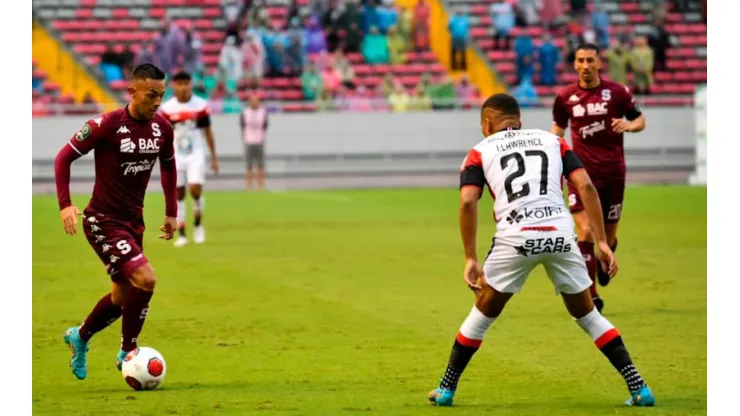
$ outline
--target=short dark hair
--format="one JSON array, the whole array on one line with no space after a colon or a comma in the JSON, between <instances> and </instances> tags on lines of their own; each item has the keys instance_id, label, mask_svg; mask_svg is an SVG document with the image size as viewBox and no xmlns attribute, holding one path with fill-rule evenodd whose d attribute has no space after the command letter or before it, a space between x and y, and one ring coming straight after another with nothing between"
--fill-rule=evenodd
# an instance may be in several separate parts
<instances>
[{"instance_id":1,"label":"short dark hair","mask_svg":"<svg viewBox=\"0 0 740 416\"><path fill-rule=\"evenodd\" d=\"M519 105L517 99L509 94L501 93L492 96L487 99L482 106L482 110L489 109L502 113L501 114L519 117L521 114Z\"/></svg>"},{"instance_id":2,"label":"short dark hair","mask_svg":"<svg viewBox=\"0 0 740 416\"><path fill-rule=\"evenodd\" d=\"M575 51L576 52L580 50L590 50L595 51L597 55L600 54L600 50L598 46L596 45L597 44L585 42L587 43L583 43L579 44Z\"/></svg>"},{"instance_id":3,"label":"short dark hair","mask_svg":"<svg viewBox=\"0 0 740 416\"><path fill-rule=\"evenodd\" d=\"M137 66L134 70L132 75L133 79L141 79L164 80L165 78L165 73L155 65L149 63L145 63Z\"/></svg>"},{"instance_id":4,"label":"short dark hair","mask_svg":"<svg viewBox=\"0 0 740 416\"><path fill-rule=\"evenodd\" d=\"M172 81L191 81L192 77L191 74L185 71L179 71L172 76Z\"/></svg>"}]
</instances>

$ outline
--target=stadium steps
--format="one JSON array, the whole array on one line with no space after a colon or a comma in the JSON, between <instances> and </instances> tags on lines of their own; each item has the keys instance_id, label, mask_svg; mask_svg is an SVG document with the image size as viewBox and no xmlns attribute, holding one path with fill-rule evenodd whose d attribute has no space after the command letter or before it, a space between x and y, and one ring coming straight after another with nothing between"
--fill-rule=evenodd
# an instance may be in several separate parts
<instances>
[{"instance_id":1,"label":"stadium steps","mask_svg":"<svg viewBox=\"0 0 740 416\"><path fill-rule=\"evenodd\" d=\"M53 93L53 98L59 98L58 104L82 103L86 98L90 98L96 102L105 103L104 108L108 109L113 108L120 103L115 93L103 82L102 73L84 64L78 55L74 52L57 37L53 30L49 30L42 21L34 19L32 27L32 50L34 69L39 71L32 76L41 75ZM49 99L39 97L37 104L41 104ZM43 88L42 93L50 92Z\"/></svg>"},{"instance_id":2,"label":"stadium steps","mask_svg":"<svg viewBox=\"0 0 740 416\"><path fill-rule=\"evenodd\" d=\"M641 98L645 105L692 105L696 83L706 83L707 75L706 47L707 43L707 27L698 11L678 13L669 9L666 19L666 29L672 36L675 46L667 50L669 71L656 73L655 83L651 91L656 97ZM454 9L461 7L470 12L471 18L471 36L481 48L504 82L512 87L516 86L515 55L512 50L502 51L493 49L495 31L491 20L490 11L491 0L448 0ZM653 6L652 1L629 1L605 0L601 2L609 14L612 34L630 32L640 36L649 32L649 14ZM539 68L533 80L539 96L545 101L554 96L561 85L576 81L577 77L572 71L571 66L561 63L558 67L558 86L541 86L539 78ZM545 29L537 26L522 28L516 27L512 32L512 39L524 32L532 36L537 46L541 44ZM565 38L555 38L554 42L564 55L566 48ZM563 0L563 12L569 11L569 1Z\"/></svg>"}]
</instances>

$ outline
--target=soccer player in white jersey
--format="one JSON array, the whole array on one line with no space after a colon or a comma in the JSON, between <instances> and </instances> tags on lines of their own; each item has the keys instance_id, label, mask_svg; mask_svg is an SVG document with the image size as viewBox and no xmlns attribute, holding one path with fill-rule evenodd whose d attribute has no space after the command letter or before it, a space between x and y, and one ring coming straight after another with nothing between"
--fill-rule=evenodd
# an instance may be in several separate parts
<instances>
[{"instance_id":1,"label":"soccer player in white jersey","mask_svg":"<svg viewBox=\"0 0 740 416\"><path fill-rule=\"evenodd\" d=\"M189 189L193 200L194 222L194 243L199 244L205 242L205 230L202 224L202 218L204 207L203 189L206 176L208 154L210 153L210 167L213 174L218 174L218 163L216 155L214 137L211 127L210 112L207 101L193 94L191 76L188 72L178 72L172 78L172 83L175 95L163 104L160 109L162 115L170 121L174 129L177 171L178 227L179 236L174 243L175 247L180 247L188 243L185 229L186 213L186 185Z\"/></svg>"},{"instance_id":2,"label":"soccer player in white jersey","mask_svg":"<svg viewBox=\"0 0 740 416\"><path fill-rule=\"evenodd\" d=\"M519 291L533 269L542 264L556 291L563 297L567 310L625 380L630 394L627 404L637 406L653 406L656 399L638 372L617 329L597 311L588 290L592 283L577 243L573 220L565 206L562 190L563 176L576 186L590 220L598 250L596 256L601 266L613 277L619 269L606 239L603 215L598 194L583 166L564 139L542 130L521 130L520 110L516 99L506 94L497 94L486 100L481 111L481 123L484 140L470 150L461 167L461 183L460 226L466 260L464 281L476 294L476 302L457 334L444 376L439 387L428 394L431 403L441 406L451 406L459 380L469 361L479 348L488 329L500 315L509 299ZM497 230L490 250L481 268L476 255L477 205L486 184L494 200L494 218Z\"/></svg>"}]
</instances>

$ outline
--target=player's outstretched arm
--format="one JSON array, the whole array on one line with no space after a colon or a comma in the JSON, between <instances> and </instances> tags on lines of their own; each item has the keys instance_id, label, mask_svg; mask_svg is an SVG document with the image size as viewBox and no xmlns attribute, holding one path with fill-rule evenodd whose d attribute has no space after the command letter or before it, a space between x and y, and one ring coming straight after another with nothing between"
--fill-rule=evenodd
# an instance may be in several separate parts
<instances>
[{"instance_id":1,"label":"player's outstretched arm","mask_svg":"<svg viewBox=\"0 0 740 416\"><path fill-rule=\"evenodd\" d=\"M478 201L481 196L482 188L475 185L463 185L460 194L460 212L459 216L461 235L463 241L464 251L466 262L464 273L464 279L468 287L474 291L481 290L480 279L483 274L482 269L478 262L476 246L478 214Z\"/></svg>"}]
</instances>

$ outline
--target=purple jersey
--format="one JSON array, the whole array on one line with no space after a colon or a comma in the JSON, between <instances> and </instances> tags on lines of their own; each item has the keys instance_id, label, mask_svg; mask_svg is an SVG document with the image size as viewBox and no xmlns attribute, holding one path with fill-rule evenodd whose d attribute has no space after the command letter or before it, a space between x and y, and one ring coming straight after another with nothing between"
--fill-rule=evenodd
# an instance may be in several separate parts
<instances>
[{"instance_id":1,"label":"purple jersey","mask_svg":"<svg viewBox=\"0 0 740 416\"><path fill-rule=\"evenodd\" d=\"M625 180L626 168L624 156L623 133L615 133L611 126L614 119L626 118L631 121L641 115L634 99L628 88L618 83L602 79L597 87L585 90L576 83L562 88L556 97L553 109L553 123L566 130L570 121L573 149L592 178Z\"/></svg>"},{"instance_id":2,"label":"purple jersey","mask_svg":"<svg viewBox=\"0 0 740 416\"><path fill-rule=\"evenodd\" d=\"M141 218L143 214L144 196L155 164L158 157L162 162L171 161L175 157L172 125L158 113L150 120L138 120L133 118L128 111L128 106L105 114L98 118L89 121L69 140L69 146L80 156L95 150L95 185L88 209L94 212L113 214L120 218ZM62 192L58 195L61 210L71 204L68 193ZM58 175L58 193L60 180L65 181L64 175ZM69 178L65 178L68 185Z\"/></svg>"}]
</instances>

